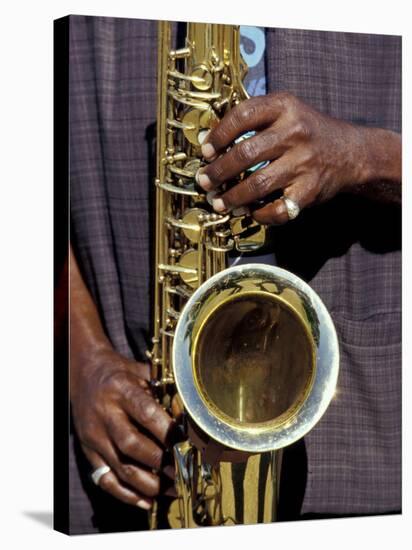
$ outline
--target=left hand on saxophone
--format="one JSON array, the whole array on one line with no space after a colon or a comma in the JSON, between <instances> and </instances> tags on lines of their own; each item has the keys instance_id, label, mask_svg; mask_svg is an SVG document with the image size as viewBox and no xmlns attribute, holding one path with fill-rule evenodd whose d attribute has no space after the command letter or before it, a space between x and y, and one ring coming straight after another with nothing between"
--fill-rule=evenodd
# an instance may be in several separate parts
<instances>
[{"instance_id":1,"label":"left hand on saxophone","mask_svg":"<svg viewBox=\"0 0 412 550\"><path fill-rule=\"evenodd\" d=\"M245 206L249 206L256 221L263 224L283 224L297 215L301 209L330 199L340 192L363 189L370 195L389 201L400 202L401 158L401 137L393 131L356 125L320 113L289 93L276 93L243 101L227 113L216 127L208 133L202 144L202 154L209 164L199 170L196 178L200 186L206 191L218 191L213 200L213 207L217 212L222 213ZM219 189L222 184L230 181L247 169L263 161L270 161L267 165L257 170L240 182L227 190ZM232 145L236 138L249 131L256 131L256 135ZM385 185L374 187L365 184L384 181ZM270 196L277 191L281 196L271 201Z\"/></svg>"}]
</instances>

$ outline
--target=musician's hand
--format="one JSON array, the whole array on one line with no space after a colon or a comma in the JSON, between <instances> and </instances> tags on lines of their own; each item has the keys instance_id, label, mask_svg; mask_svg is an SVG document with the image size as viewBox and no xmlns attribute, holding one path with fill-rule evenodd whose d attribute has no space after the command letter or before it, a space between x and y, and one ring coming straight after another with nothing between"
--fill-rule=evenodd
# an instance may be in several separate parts
<instances>
[{"instance_id":1,"label":"musician's hand","mask_svg":"<svg viewBox=\"0 0 412 550\"><path fill-rule=\"evenodd\" d=\"M207 136L202 145L202 152L209 165L200 169L197 178L199 184L207 191L218 191L222 183L227 182L248 168L262 161L271 161L267 166L257 171L229 190L214 197L213 204L215 210L222 213L245 205L255 206L253 216L260 223L283 223L289 220L284 201L280 198L256 208L256 201L267 199L273 192L281 190L284 197L292 199L301 209L317 202L322 202L331 198L339 192L378 179L400 182L400 136L390 131L358 126L321 114L287 92L247 99L228 112L218 125ZM235 139L250 130L255 130L258 134L227 149Z\"/></svg>"},{"instance_id":2,"label":"musician's hand","mask_svg":"<svg viewBox=\"0 0 412 550\"><path fill-rule=\"evenodd\" d=\"M126 359L107 346L86 355L82 360L88 364L77 365L71 377L71 398L74 423L83 450L94 470L107 463L112 471L102 476L99 485L115 497L127 503L147 509L151 507L153 497L160 493L173 494L172 483L173 467L169 465L161 470L164 449L173 433L174 422L152 396L148 386L149 372L148 365ZM152 469L159 470L159 474L152 473Z\"/></svg>"}]
</instances>

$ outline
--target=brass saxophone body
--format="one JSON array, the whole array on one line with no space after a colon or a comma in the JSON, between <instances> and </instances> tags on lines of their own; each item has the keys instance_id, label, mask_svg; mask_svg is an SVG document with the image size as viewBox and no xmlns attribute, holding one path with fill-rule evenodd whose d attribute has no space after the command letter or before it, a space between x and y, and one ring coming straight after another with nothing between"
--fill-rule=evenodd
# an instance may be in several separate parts
<instances>
[{"instance_id":1,"label":"brass saxophone body","mask_svg":"<svg viewBox=\"0 0 412 550\"><path fill-rule=\"evenodd\" d=\"M276 519L281 449L302 437L319 420L334 394L338 372L339 354L336 334L330 317L318 296L299 278L280 268L252 263L228 268L228 255L232 250L241 254L256 251L265 241L265 229L247 216L219 215L213 212L204 193L195 183L195 173L203 163L199 140L204 132L215 126L228 110L248 96L241 82L247 69L240 55L239 28L231 25L187 23L186 44L182 49L171 49L171 24L160 20L158 36L158 87L156 201L156 251L153 349L150 354L153 384L162 405L182 423L188 440L174 446L177 498L170 507L168 518L171 527L270 522ZM151 527L156 529L158 512L156 505L151 514Z\"/></svg>"}]
</instances>

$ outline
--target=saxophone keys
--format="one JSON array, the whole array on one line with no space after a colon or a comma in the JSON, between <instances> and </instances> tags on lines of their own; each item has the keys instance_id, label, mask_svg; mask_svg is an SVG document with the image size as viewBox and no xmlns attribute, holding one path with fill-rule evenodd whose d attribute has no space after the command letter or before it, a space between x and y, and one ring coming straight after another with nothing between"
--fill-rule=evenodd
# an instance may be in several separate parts
<instances>
[{"instance_id":1,"label":"saxophone keys","mask_svg":"<svg viewBox=\"0 0 412 550\"><path fill-rule=\"evenodd\" d=\"M212 100L216 100L220 98L221 96L220 92L199 92L187 90L182 88L178 88L178 92L184 96L189 98L211 102Z\"/></svg>"},{"instance_id":2,"label":"saxophone keys","mask_svg":"<svg viewBox=\"0 0 412 550\"><path fill-rule=\"evenodd\" d=\"M168 308L167 309L167 313L171 320L170 324L172 325L174 320L175 321L178 320L180 315L176 310L170 307Z\"/></svg>"},{"instance_id":3,"label":"saxophone keys","mask_svg":"<svg viewBox=\"0 0 412 550\"><path fill-rule=\"evenodd\" d=\"M229 241L225 244L216 245L211 242L207 242L205 246L208 251L223 253L226 253L234 249L234 241L233 239L229 239Z\"/></svg>"},{"instance_id":4,"label":"saxophone keys","mask_svg":"<svg viewBox=\"0 0 412 550\"><path fill-rule=\"evenodd\" d=\"M181 285L174 286L170 285L167 285L165 289L165 290L168 294L172 294L180 296L180 297L185 299L189 299L192 293L186 289L187 288Z\"/></svg>"},{"instance_id":5,"label":"saxophone keys","mask_svg":"<svg viewBox=\"0 0 412 550\"><path fill-rule=\"evenodd\" d=\"M176 334L172 331L167 330L163 329L160 329L160 333L163 335L173 339L175 335Z\"/></svg>"},{"instance_id":6,"label":"saxophone keys","mask_svg":"<svg viewBox=\"0 0 412 550\"><path fill-rule=\"evenodd\" d=\"M196 126L192 123L184 124L184 123L174 119L167 119L167 123L168 127L181 130L194 130Z\"/></svg>"},{"instance_id":7,"label":"saxophone keys","mask_svg":"<svg viewBox=\"0 0 412 550\"><path fill-rule=\"evenodd\" d=\"M164 182L157 181L156 186L165 191L169 193L175 193L179 195L183 195L191 197L195 200L200 199L202 195L195 190L193 185L189 186L182 186L180 187L176 185Z\"/></svg>"},{"instance_id":8,"label":"saxophone keys","mask_svg":"<svg viewBox=\"0 0 412 550\"><path fill-rule=\"evenodd\" d=\"M190 82L196 87L205 85L206 82L203 78L196 75L187 75L179 71L175 70L172 69L167 72L169 78L183 81ZM201 89L203 88L198 88ZM207 89L209 88L204 88Z\"/></svg>"},{"instance_id":9,"label":"saxophone keys","mask_svg":"<svg viewBox=\"0 0 412 550\"><path fill-rule=\"evenodd\" d=\"M167 93L174 101L187 106L192 107L201 111L206 111L211 108L207 102L196 99L193 99L184 95L173 89L169 89Z\"/></svg>"},{"instance_id":10,"label":"saxophone keys","mask_svg":"<svg viewBox=\"0 0 412 550\"><path fill-rule=\"evenodd\" d=\"M171 165L169 168L170 172L171 172L176 175L184 178L189 179L193 178L192 173L191 171L187 170L184 168L180 168L176 166Z\"/></svg>"},{"instance_id":11,"label":"saxophone keys","mask_svg":"<svg viewBox=\"0 0 412 550\"><path fill-rule=\"evenodd\" d=\"M199 243L201 235L201 231L202 223L208 214L208 212L200 208L193 208L186 211L182 219L183 223L181 227L186 238L192 243Z\"/></svg>"},{"instance_id":12,"label":"saxophone keys","mask_svg":"<svg viewBox=\"0 0 412 550\"><path fill-rule=\"evenodd\" d=\"M266 231L264 225L259 228L252 228L248 234L244 236L235 236L234 239L235 247L237 251L243 253L254 252L262 248L265 243L266 239Z\"/></svg>"},{"instance_id":13,"label":"saxophone keys","mask_svg":"<svg viewBox=\"0 0 412 550\"><path fill-rule=\"evenodd\" d=\"M191 54L191 49L188 47L184 47L186 48L182 48L174 50L170 50L169 52L169 56L171 60L186 58L190 56Z\"/></svg>"},{"instance_id":14,"label":"saxophone keys","mask_svg":"<svg viewBox=\"0 0 412 550\"><path fill-rule=\"evenodd\" d=\"M167 165L172 165L177 162L181 161L185 161L187 158L186 152L180 151L176 153L173 151L166 150L165 155L165 156L162 160L162 164Z\"/></svg>"},{"instance_id":15,"label":"saxophone keys","mask_svg":"<svg viewBox=\"0 0 412 550\"><path fill-rule=\"evenodd\" d=\"M198 264L198 251L193 249L186 250L181 256L179 263L180 266L187 269L187 271L183 271L179 273L180 277L185 284L192 288L197 288L199 281L199 275L197 270Z\"/></svg>"},{"instance_id":16,"label":"saxophone keys","mask_svg":"<svg viewBox=\"0 0 412 550\"><path fill-rule=\"evenodd\" d=\"M208 104L208 108L204 110L200 110L195 108L187 111L183 117L182 122L184 126L183 131L185 137L190 143L196 147L200 147L199 137L199 133L204 130L209 130L217 124L219 120L213 109Z\"/></svg>"},{"instance_id":17,"label":"saxophone keys","mask_svg":"<svg viewBox=\"0 0 412 550\"><path fill-rule=\"evenodd\" d=\"M205 91L211 88L213 81L213 77L207 66L202 63L193 69L192 74L192 82L194 87L199 90Z\"/></svg>"},{"instance_id":18,"label":"saxophone keys","mask_svg":"<svg viewBox=\"0 0 412 550\"><path fill-rule=\"evenodd\" d=\"M221 238L227 239L231 237L232 234L229 228L224 230L220 230L215 232L215 236Z\"/></svg>"}]
</instances>

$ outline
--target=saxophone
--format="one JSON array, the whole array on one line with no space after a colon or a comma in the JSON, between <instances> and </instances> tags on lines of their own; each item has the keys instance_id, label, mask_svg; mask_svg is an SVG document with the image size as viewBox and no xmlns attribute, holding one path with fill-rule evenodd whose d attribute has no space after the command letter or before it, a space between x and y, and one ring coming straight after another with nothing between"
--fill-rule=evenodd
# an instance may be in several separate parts
<instances>
[{"instance_id":1,"label":"saxophone","mask_svg":"<svg viewBox=\"0 0 412 550\"><path fill-rule=\"evenodd\" d=\"M295 275L280 268L253 263L228 267L230 253L249 254L260 248L265 243L265 229L247 215L216 215L195 180L195 174L203 162L200 146L201 134L215 126L228 110L248 97L242 83L247 68L240 54L239 28L231 25L188 23L184 48L171 49L172 29L170 22L160 21L158 31L158 78L156 196L154 317L153 348L149 355L152 367L152 385L159 401L183 428L186 439L173 447L177 495L166 512L169 527L187 527L273 522L276 518L282 449L305 435L322 416L334 394L338 374L339 356L336 332L326 308L312 289ZM156 502L150 514L150 527L156 529L162 512Z\"/></svg>"}]
</instances>

